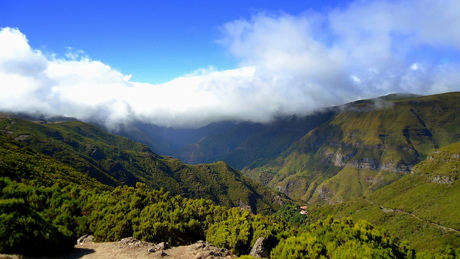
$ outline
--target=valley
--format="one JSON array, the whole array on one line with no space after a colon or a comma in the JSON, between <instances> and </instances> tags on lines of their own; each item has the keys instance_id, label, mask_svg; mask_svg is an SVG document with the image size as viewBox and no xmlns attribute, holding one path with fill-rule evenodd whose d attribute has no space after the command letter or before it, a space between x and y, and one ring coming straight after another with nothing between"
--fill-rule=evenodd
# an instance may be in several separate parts
<instances>
[{"instance_id":1,"label":"valley","mask_svg":"<svg viewBox=\"0 0 460 259\"><path fill-rule=\"evenodd\" d=\"M376 255L386 248L388 259L398 254L406 258L436 258L449 254L460 255L459 187L460 149L460 92L425 96L398 94L331 107L303 116L281 117L267 124L248 122L217 122L198 129L177 129L160 127L139 122L110 133L97 125L66 118L48 118L2 113L0 120L0 195L1 222L5 226L2 230L2 252L25 252L19 249L21 243L48 236L43 242L54 247L47 255L58 254L72 246L75 238L84 234L93 234L97 241L114 241L130 236L151 242L169 242L175 246L188 245L202 239L232 251L238 256L247 254L257 238L264 237L270 241L273 259L290 252L295 242L315 239L329 256L345 248L336 244L346 244L350 252L365 246L362 256ZM340 240L330 239L327 231L340 233ZM374 237L353 239L354 231ZM307 206L307 215L299 216L299 205ZM21 234L19 220L28 227ZM312 245L304 243L306 251Z\"/></svg>"},{"instance_id":2,"label":"valley","mask_svg":"<svg viewBox=\"0 0 460 259\"><path fill-rule=\"evenodd\" d=\"M239 170L247 176L281 192L293 199L309 203L340 203L360 196L369 194L395 181L411 171L412 167L425 159L430 152L446 145L460 141L460 119L457 115L460 110L458 102L460 93L456 92L429 96L419 96L407 94L394 94L374 99L362 100L336 107L326 108L310 115L280 118L268 124L227 122L215 123L199 129L182 129L180 134L184 140L173 152L159 149L155 152L171 154L187 163L196 163L222 161ZM173 139L178 130L165 128L144 132L143 136L150 134L153 139L162 137L163 142ZM121 131L120 134L136 139L136 135Z\"/></svg>"}]
</instances>

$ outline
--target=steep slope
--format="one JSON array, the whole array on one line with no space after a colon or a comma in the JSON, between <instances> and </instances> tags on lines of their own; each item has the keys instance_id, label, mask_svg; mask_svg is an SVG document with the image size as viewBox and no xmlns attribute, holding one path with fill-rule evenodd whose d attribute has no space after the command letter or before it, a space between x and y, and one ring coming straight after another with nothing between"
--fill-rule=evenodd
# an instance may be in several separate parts
<instances>
[{"instance_id":1,"label":"steep slope","mask_svg":"<svg viewBox=\"0 0 460 259\"><path fill-rule=\"evenodd\" d=\"M164 241L174 245L187 244L216 236L220 242L236 239L245 244L238 253L245 252L262 231L274 236L278 232L289 231L289 226L271 217L252 214L248 211L237 208L230 208L214 205L211 201L202 199L190 199L179 196L172 196L169 192L152 190L144 184L137 183L135 188L126 186L113 188L107 186L63 163L37 152L10 138L0 135L0 253L18 253L30 256L55 256L70 251L76 243L77 237L88 233L94 235L96 241L114 241L129 236L158 243ZM244 229L246 235L219 235L211 232L207 234L207 229L211 228L215 230L225 229L226 225L233 217L239 219L243 218L246 225ZM221 228L221 221L225 222Z\"/></svg>"},{"instance_id":2,"label":"steep slope","mask_svg":"<svg viewBox=\"0 0 460 259\"><path fill-rule=\"evenodd\" d=\"M186 165L176 159L160 156L154 153L145 145L134 142L126 138L110 134L94 126L76 121L49 123L42 121L41 124L15 118L0 118L0 133L21 144L70 166L76 170L94 178L103 183L111 186L124 185L135 186L137 182L142 182L153 188L158 189L162 188L174 195L179 194L185 197L202 198L209 199L221 205L247 207L254 212L271 212L282 204L284 199L275 192L253 181L222 162L206 165Z\"/></svg>"},{"instance_id":3,"label":"steep slope","mask_svg":"<svg viewBox=\"0 0 460 259\"><path fill-rule=\"evenodd\" d=\"M217 206L210 201L202 199L189 199L178 196L171 196L169 192L151 190L144 184L138 183L135 188L126 186L113 188L103 185L95 180L52 158L39 153L5 136L0 136L0 253L18 253L30 256L57 256L61 258L75 258L75 254L65 255L61 254L71 250L78 236L85 234L95 235L93 241L117 241L124 237L134 237L121 240L125 244L133 245L146 244L133 239L157 243L166 242L173 246L191 244L203 239L221 248L231 249L233 255L247 254L254 243L262 236L266 238L265 243L272 247L279 243L278 253L292 253L288 249L295 253L306 253L305 248L282 243L283 239L305 233L318 240L314 247L307 247L309 253L317 250L318 245L322 247L322 255L333 253L350 254L358 247L366 254L399 254L414 253L385 232L380 232L367 223L355 223L349 219L341 222L329 219L299 230L299 226L293 226L279 217L252 214L247 210ZM150 252L150 257L171 255L171 249L154 254ZM147 256L147 248L155 249L153 243L142 249ZM195 249L202 248L205 244L202 240ZM298 239L307 240L303 235ZM277 258L284 255L272 255ZM11 258L10 254L3 257ZM332 245L339 242L339 246Z\"/></svg>"},{"instance_id":4,"label":"steep slope","mask_svg":"<svg viewBox=\"0 0 460 259\"><path fill-rule=\"evenodd\" d=\"M285 222L282 217L255 215L238 208L227 208L213 205L211 201L190 199L171 195L167 192L150 190L145 184L137 184L135 188L126 186L113 188L103 185L94 179L51 157L37 152L25 144L4 135L0 135L0 253L18 253L34 256L55 256L70 250L75 243L76 237L88 233L94 235L97 241L115 241L127 236L155 243L166 241L174 246L204 240L231 250L235 255L247 254L258 237L265 236L274 249L271 256L277 258L283 258L292 253L304 255L318 253L324 256L335 255L339 257L347 256L376 257L383 255L400 258L413 258L415 251L408 249L406 244L394 238L387 232L362 221L355 222L348 217L339 221L328 218L307 226L292 225ZM439 175L458 177L447 172ZM458 152L450 157L459 158ZM438 179L436 174L429 178ZM425 258L434 258L430 254ZM456 169L459 164L452 164Z\"/></svg>"},{"instance_id":5,"label":"steep slope","mask_svg":"<svg viewBox=\"0 0 460 259\"><path fill-rule=\"evenodd\" d=\"M118 135L127 137L137 142L143 143L149 146L154 152L159 154L177 157L179 153L175 153L186 146L197 142L201 139L207 136L221 133L232 127L237 123L228 121L223 122L217 122L198 128L179 128L165 127L143 122L135 122L128 125L120 125L115 129L106 129ZM182 160L185 157L181 157Z\"/></svg>"},{"instance_id":6,"label":"steep slope","mask_svg":"<svg viewBox=\"0 0 460 259\"><path fill-rule=\"evenodd\" d=\"M218 157L222 156L238 148L239 145L247 139L261 131L265 126L261 124L247 122L237 123L226 122L217 124L226 126L210 134L203 137L198 141L194 143L186 145L186 146L174 152L174 156L176 156L184 162L194 164L208 162L219 161ZM214 127L217 125L209 125L206 127Z\"/></svg>"},{"instance_id":7,"label":"steep slope","mask_svg":"<svg viewBox=\"0 0 460 259\"><path fill-rule=\"evenodd\" d=\"M35 256L44 255L56 255L71 250L75 243L77 232L86 230L78 228L77 214L81 214L80 197L93 193L100 193L110 190L111 188L77 171L73 168L24 146L16 141L0 134L0 253L18 253Z\"/></svg>"},{"instance_id":8,"label":"steep slope","mask_svg":"<svg viewBox=\"0 0 460 259\"><path fill-rule=\"evenodd\" d=\"M345 105L329 120L309 132L273 161L259 168L244 171L247 175L281 191L292 198L315 203L337 203L368 194L394 181L410 171L411 167L426 158L428 153L435 149L460 140L460 117L456 115L460 112L459 92L421 97L407 96L399 97L393 95L376 100L365 100Z\"/></svg>"},{"instance_id":9,"label":"steep slope","mask_svg":"<svg viewBox=\"0 0 460 259\"><path fill-rule=\"evenodd\" d=\"M340 204L311 207L309 216L312 221L330 214L337 217L350 216L356 219L364 219L385 227L390 230L402 239L410 241L416 249L424 251L436 251L448 245L454 248L460 248L460 221L458 217L460 210L458 202L460 198L460 143L455 143L434 151L423 161L412 168L411 173L405 175L400 179L389 185L380 189L368 196Z\"/></svg>"},{"instance_id":10,"label":"steep slope","mask_svg":"<svg viewBox=\"0 0 460 259\"><path fill-rule=\"evenodd\" d=\"M198 142L190 144L179 150L174 153L175 156L188 163L198 163L218 161L221 160L238 169L259 167L259 166L268 162L285 150L296 141L311 130L320 125L331 118L335 111L334 109L326 109L304 117L293 116L284 118L279 118L272 122L267 124L254 123L250 122L232 123L224 123L225 127L218 128L211 133L201 138Z\"/></svg>"}]
</instances>

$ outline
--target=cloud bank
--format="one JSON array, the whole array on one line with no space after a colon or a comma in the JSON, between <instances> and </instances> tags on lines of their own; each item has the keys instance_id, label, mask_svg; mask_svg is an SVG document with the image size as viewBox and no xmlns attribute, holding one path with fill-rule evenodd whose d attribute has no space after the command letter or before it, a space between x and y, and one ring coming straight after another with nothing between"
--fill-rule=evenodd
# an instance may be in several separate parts
<instances>
[{"instance_id":1,"label":"cloud bank","mask_svg":"<svg viewBox=\"0 0 460 259\"><path fill-rule=\"evenodd\" d=\"M340 104L362 98L368 98L397 92L421 94L429 94L460 90L460 61L455 59L460 56L460 35L456 32L460 25L460 5L457 0L434 1L430 0L383 1L357 1L344 8L325 13L309 11L297 16L284 13L272 14L259 13L246 20L236 20L221 26L222 37L218 42L239 60L239 66L234 69L220 71L212 67L200 69L160 85L155 85L130 81L130 75L125 75L99 61L92 60L81 52L72 50L63 58L47 55L36 49L31 48L25 35L15 28L4 28L0 30L0 111L38 113L51 116L60 115L101 122L111 128L134 121L148 122L163 126L186 127L202 126L213 121L230 120L248 120L266 123L276 116L296 114L306 114L322 107Z\"/></svg>"}]
</instances>

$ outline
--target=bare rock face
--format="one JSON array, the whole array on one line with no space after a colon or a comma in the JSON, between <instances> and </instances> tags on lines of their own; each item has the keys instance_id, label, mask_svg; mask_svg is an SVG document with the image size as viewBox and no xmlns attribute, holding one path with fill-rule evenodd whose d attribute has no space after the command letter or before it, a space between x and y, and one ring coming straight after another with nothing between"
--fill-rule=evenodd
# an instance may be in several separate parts
<instances>
[{"instance_id":1,"label":"bare rock face","mask_svg":"<svg viewBox=\"0 0 460 259\"><path fill-rule=\"evenodd\" d=\"M257 239L249 255L258 258L269 258L270 254L270 249L267 238L261 237Z\"/></svg>"}]
</instances>

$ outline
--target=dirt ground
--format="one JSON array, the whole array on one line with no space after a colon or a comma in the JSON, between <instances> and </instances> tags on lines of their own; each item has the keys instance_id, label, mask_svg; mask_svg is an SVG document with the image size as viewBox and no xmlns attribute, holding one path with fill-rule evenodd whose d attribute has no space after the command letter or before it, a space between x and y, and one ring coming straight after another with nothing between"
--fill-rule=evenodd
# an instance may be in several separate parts
<instances>
[{"instance_id":1,"label":"dirt ground","mask_svg":"<svg viewBox=\"0 0 460 259\"><path fill-rule=\"evenodd\" d=\"M224 259L236 258L232 255L224 256L219 256L219 252L218 248L200 244L199 243L187 246L180 246L154 252L147 251L152 247L144 246L134 247L125 245L118 242L109 242L103 243L87 242L85 243L75 245L73 251L67 254L56 257L39 257L33 259L76 259L80 258L87 259L125 259L136 258L143 259L147 258L152 259L160 258L165 259L196 259L200 258L204 259L209 258L220 258ZM28 257L15 255L0 255L0 259L32 259L32 257Z\"/></svg>"}]
</instances>

